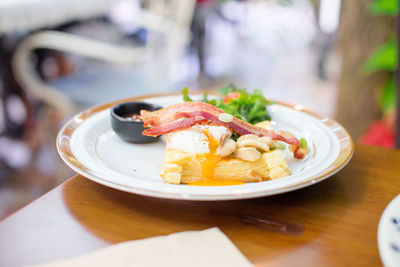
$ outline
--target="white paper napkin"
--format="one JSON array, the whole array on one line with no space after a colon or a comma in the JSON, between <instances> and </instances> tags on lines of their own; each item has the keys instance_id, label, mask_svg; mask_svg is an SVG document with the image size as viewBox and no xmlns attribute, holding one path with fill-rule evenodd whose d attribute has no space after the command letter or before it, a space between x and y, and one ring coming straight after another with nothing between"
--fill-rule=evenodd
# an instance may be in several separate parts
<instances>
[{"instance_id":1,"label":"white paper napkin","mask_svg":"<svg viewBox=\"0 0 400 267\"><path fill-rule=\"evenodd\" d=\"M169 266L174 267L185 266L224 266L247 267L252 266L249 262L226 236L217 228L213 228L201 231L193 231L185 232L139 240L125 242L110 246L88 254L71 259L61 260L42 265L40 267L94 266L98 267L107 266L116 266L121 267L130 266Z\"/></svg>"}]
</instances>

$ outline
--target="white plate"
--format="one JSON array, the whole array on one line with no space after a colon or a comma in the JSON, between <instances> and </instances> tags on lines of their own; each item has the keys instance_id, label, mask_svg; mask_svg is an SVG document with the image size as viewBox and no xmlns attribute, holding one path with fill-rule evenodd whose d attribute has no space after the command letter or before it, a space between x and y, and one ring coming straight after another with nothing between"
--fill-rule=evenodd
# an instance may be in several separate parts
<instances>
[{"instance_id":1,"label":"white plate","mask_svg":"<svg viewBox=\"0 0 400 267\"><path fill-rule=\"evenodd\" d=\"M383 263L385 267L400 267L400 194L397 197L393 199L385 209L381 217L378 228L378 246L381 258Z\"/></svg>"},{"instance_id":2,"label":"white plate","mask_svg":"<svg viewBox=\"0 0 400 267\"><path fill-rule=\"evenodd\" d=\"M164 106L182 102L181 97L174 95L125 99L88 110L77 115L68 122L61 130L57 139L57 146L60 156L73 170L94 181L110 187L125 191L154 197L190 200L225 200L251 198L272 195L290 191L308 186L320 181L334 174L347 164L352 155L354 148L351 138L345 129L335 121L321 116L310 110L300 105L293 105L279 102L268 108L276 128L290 131L298 137L305 137L310 147L310 152L304 160L295 160L287 150L286 156L293 175L272 181L231 186L198 186L174 185L165 183L159 175L163 162L165 147L164 141L147 144L132 144L122 141L112 130L110 124L110 107L120 102L140 100Z\"/></svg>"}]
</instances>

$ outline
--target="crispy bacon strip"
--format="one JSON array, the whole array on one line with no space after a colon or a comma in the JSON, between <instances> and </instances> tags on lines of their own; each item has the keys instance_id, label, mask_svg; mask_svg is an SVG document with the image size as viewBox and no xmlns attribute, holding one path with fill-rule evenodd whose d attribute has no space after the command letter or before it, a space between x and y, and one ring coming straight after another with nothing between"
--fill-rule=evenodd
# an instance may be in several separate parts
<instances>
[{"instance_id":1,"label":"crispy bacon strip","mask_svg":"<svg viewBox=\"0 0 400 267\"><path fill-rule=\"evenodd\" d=\"M182 113L183 116L179 118L186 118L182 120L178 119L176 120L159 126L146 129L142 132L142 135L152 136L156 136L169 133L178 129L182 129L190 127L201 122L204 122L208 120L203 117L199 116L187 117L189 115L183 115Z\"/></svg>"},{"instance_id":2,"label":"crispy bacon strip","mask_svg":"<svg viewBox=\"0 0 400 267\"><path fill-rule=\"evenodd\" d=\"M146 130L141 134L146 135L155 136L190 127L201 122L207 121L217 125L221 125L230 129L234 132L240 135L253 134L260 136L268 136L275 140L281 141L292 145L293 149L294 157L300 159L304 158L305 154L300 148L300 141L288 132L279 132L277 133L251 124L234 117L232 122L227 123L219 120L219 114L226 112L210 104L201 102L186 102L184 103L177 104L152 112L141 110L141 116L145 127L152 127Z\"/></svg>"},{"instance_id":3,"label":"crispy bacon strip","mask_svg":"<svg viewBox=\"0 0 400 267\"><path fill-rule=\"evenodd\" d=\"M220 113L224 113L224 111L214 106L207 103L199 102L186 102L182 103L176 104L153 112L142 110L141 113L141 117L144 123L144 127L160 126L161 125L174 120L177 119L177 114L182 113L190 113L194 111L202 110L203 111L207 111L211 113L219 115Z\"/></svg>"}]
</instances>

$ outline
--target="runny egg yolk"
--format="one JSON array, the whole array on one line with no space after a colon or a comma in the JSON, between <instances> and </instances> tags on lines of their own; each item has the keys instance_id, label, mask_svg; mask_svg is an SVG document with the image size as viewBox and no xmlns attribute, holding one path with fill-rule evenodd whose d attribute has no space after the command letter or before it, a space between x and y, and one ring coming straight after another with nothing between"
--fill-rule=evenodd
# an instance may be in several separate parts
<instances>
[{"instance_id":1,"label":"runny egg yolk","mask_svg":"<svg viewBox=\"0 0 400 267\"><path fill-rule=\"evenodd\" d=\"M209 153L198 154L198 158L201 164L202 172L202 180L188 183L188 185L203 186L218 186L235 185L239 185L244 183L240 181L229 181L214 179L214 172L217 164L221 159L221 157L215 154L216 150L220 144L209 131L208 129L203 129L202 132L206 136L208 143L209 149Z\"/></svg>"}]
</instances>

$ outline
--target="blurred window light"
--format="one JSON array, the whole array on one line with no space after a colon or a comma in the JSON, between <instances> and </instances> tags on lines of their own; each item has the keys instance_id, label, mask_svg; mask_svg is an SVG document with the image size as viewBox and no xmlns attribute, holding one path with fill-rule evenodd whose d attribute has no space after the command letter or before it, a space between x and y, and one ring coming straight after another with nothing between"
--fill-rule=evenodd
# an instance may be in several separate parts
<instances>
[{"instance_id":1,"label":"blurred window light","mask_svg":"<svg viewBox=\"0 0 400 267\"><path fill-rule=\"evenodd\" d=\"M204 69L205 73L212 77L217 77L227 73L229 73L229 68L234 65L232 60L234 57L237 46L237 37L235 33L234 27L229 23L222 19L218 16L214 15L210 15L206 20L205 24L206 32L206 40L207 44L205 48L205 52L206 56L204 64Z\"/></svg>"},{"instance_id":2,"label":"blurred window light","mask_svg":"<svg viewBox=\"0 0 400 267\"><path fill-rule=\"evenodd\" d=\"M337 30L339 23L341 0L320 0L319 17L319 26L322 32L327 34L331 34L335 32Z\"/></svg>"},{"instance_id":3,"label":"blurred window light","mask_svg":"<svg viewBox=\"0 0 400 267\"><path fill-rule=\"evenodd\" d=\"M247 11L250 4L249 3L232 1L224 2L221 6L221 12L225 18L226 18L231 21L238 21L242 20L244 16L248 15Z\"/></svg>"},{"instance_id":4,"label":"blurred window light","mask_svg":"<svg viewBox=\"0 0 400 267\"><path fill-rule=\"evenodd\" d=\"M125 30L130 31L135 31L139 25L139 23L141 8L140 4L138 0L121 0L117 1L113 4L109 13L109 16L112 22L121 25Z\"/></svg>"},{"instance_id":5,"label":"blurred window light","mask_svg":"<svg viewBox=\"0 0 400 267\"><path fill-rule=\"evenodd\" d=\"M204 68L206 74L212 77L229 75L251 87L251 83L256 87L270 79L270 74L277 59L281 55L285 55L289 52L303 51L313 39L317 29L314 6L307 0L293 0L289 6L282 6L275 1L224 1L221 5L221 12L223 16L217 15L208 16L205 23L206 33L205 61Z\"/></svg>"},{"instance_id":6,"label":"blurred window light","mask_svg":"<svg viewBox=\"0 0 400 267\"><path fill-rule=\"evenodd\" d=\"M212 77L216 77L221 76L224 74L224 66L223 62L215 58L211 57L207 59L205 66L205 72Z\"/></svg>"},{"instance_id":7,"label":"blurred window light","mask_svg":"<svg viewBox=\"0 0 400 267\"><path fill-rule=\"evenodd\" d=\"M14 123L21 124L25 121L27 114L24 103L22 101L19 97L12 95L6 98L6 109L10 120Z\"/></svg>"},{"instance_id":8,"label":"blurred window light","mask_svg":"<svg viewBox=\"0 0 400 267\"><path fill-rule=\"evenodd\" d=\"M12 140L5 137L0 137L0 156L10 167L18 169L26 167L29 163L31 159L31 152L27 145L20 141L16 140Z\"/></svg>"},{"instance_id":9,"label":"blurred window light","mask_svg":"<svg viewBox=\"0 0 400 267\"><path fill-rule=\"evenodd\" d=\"M195 81L198 76L200 71L199 65L199 61L198 57L192 54L186 54L182 59L182 60L173 64L170 69L169 74L170 79L175 83L182 83Z\"/></svg>"}]
</instances>

